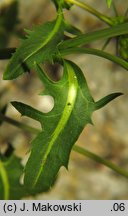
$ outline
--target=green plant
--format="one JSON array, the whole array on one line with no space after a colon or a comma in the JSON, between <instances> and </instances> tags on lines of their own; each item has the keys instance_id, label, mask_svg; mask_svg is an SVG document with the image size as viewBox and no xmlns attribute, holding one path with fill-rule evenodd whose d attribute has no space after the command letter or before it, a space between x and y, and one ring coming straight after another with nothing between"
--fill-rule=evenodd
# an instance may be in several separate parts
<instances>
[{"instance_id":1,"label":"green plant","mask_svg":"<svg viewBox=\"0 0 128 216\"><path fill-rule=\"evenodd\" d=\"M36 27L33 31L26 31L27 35L18 49L4 49L0 51L0 59L6 59L11 58L2 78L10 80L14 79L34 68L39 78L45 86L45 90L40 95L49 95L53 96L55 104L53 109L48 113L44 113L34 108L20 102L13 101L11 103L21 114L29 117L37 121L41 124L42 129L41 131L32 127L16 121L6 116L6 109L2 107L0 114L0 124L5 121L30 132L38 134L32 142L31 154L24 169L20 164L20 159L15 156L12 150L8 154L0 155L0 199L19 199L28 195L46 191L52 186L56 178L58 172L61 166L68 167L69 156L72 149L77 152L82 154L100 163L104 164L123 176L128 177L128 172L90 152L78 146L74 145L86 124L90 123L92 124L91 116L93 112L101 108L109 102L122 94L123 93L113 93L96 102L94 100L91 95L84 76L80 68L74 63L65 59L65 56L74 53L82 53L96 55L110 60L118 64L127 70L128 70L128 64L127 60L128 46L128 21L127 17L121 17L117 16L113 18L107 17L84 3L74 0L53 0L57 10L57 17L55 20ZM107 23L109 27L105 29L95 31L84 34L70 24L64 19L63 12L63 8L70 9L72 4L76 4L96 16L101 20ZM85 46L91 42L102 39L107 39L107 42L114 37L119 41L121 50L123 49L119 57L98 49L88 48ZM47 61L53 64L56 62L63 66L63 77L57 82L50 79L39 65L40 64ZM24 173L24 184L19 184L19 179L22 173ZM65 32L69 32L73 37L65 39ZM109 7L111 3L110 0L107 2ZM15 197L13 191L15 191L16 196ZM10 56L14 52L13 57Z\"/></svg>"}]
</instances>

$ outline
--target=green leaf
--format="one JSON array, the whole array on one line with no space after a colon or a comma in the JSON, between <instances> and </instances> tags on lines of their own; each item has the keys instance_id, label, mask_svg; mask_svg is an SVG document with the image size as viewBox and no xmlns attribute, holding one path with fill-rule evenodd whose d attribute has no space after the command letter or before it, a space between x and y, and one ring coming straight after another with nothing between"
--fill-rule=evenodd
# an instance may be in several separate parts
<instances>
[{"instance_id":1,"label":"green leaf","mask_svg":"<svg viewBox=\"0 0 128 216\"><path fill-rule=\"evenodd\" d=\"M113 0L106 0L107 2L108 7L110 8L112 1Z\"/></svg>"},{"instance_id":2,"label":"green leaf","mask_svg":"<svg viewBox=\"0 0 128 216\"><path fill-rule=\"evenodd\" d=\"M23 172L23 168L21 164L20 165L21 160L15 156L13 154L8 160L2 161L0 158L0 199L3 200L13 200L20 199L25 196L27 195L27 194L24 189L23 185L20 184L20 178Z\"/></svg>"},{"instance_id":3,"label":"green leaf","mask_svg":"<svg viewBox=\"0 0 128 216\"><path fill-rule=\"evenodd\" d=\"M92 32L86 33L87 34L82 34L78 36L73 38L66 41L61 42L59 46L60 51L62 48L62 50L64 49L78 46L83 45L89 44L91 42L102 39L111 38L116 36L128 34L128 23L125 23L121 24L104 29Z\"/></svg>"},{"instance_id":4,"label":"green leaf","mask_svg":"<svg viewBox=\"0 0 128 216\"><path fill-rule=\"evenodd\" d=\"M36 69L39 76L41 80L45 86L45 91L41 94L50 94L54 99L55 104L53 109L48 113L44 113L33 108L29 106L19 102L12 102L12 104L21 114L29 117L39 121L42 127L42 130L33 141L32 144L31 154L26 166L25 171L25 177L24 181L26 189L31 193L35 193L39 192L46 191L50 188L61 166L68 167L69 156L72 148L86 124L92 123L91 116L96 109L100 108L109 102L112 98L105 97L103 101L95 103L91 95L89 90L84 76L80 68L76 65L70 61L64 60L64 73L62 79L57 82L51 81L37 64ZM98 104L100 104L98 108Z\"/></svg>"},{"instance_id":5,"label":"green leaf","mask_svg":"<svg viewBox=\"0 0 128 216\"><path fill-rule=\"evenodd\" d=\"M29 31L29 36L28 34L27 39L23 40L21 46L17 49L9 63L5 71L3 78L6 79L13 79L17 77L25 72L30 70L33 66L33 64L36 58L37 63L41 63L45 61L46 60L53 61L53 59L57 49L57 44L62 40L64 32L64 27L63 16L62 11L58 10L58 15L56 20L39 26L34 29L33 31Z\"/></svg>"}]
</instances>

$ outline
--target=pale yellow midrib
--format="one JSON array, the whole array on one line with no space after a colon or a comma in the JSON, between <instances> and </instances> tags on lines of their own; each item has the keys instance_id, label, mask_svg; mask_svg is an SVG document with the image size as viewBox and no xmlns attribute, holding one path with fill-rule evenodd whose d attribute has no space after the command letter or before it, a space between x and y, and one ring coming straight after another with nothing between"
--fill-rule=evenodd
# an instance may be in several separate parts
<instances>
[{"instance_id":1,"label":"pale yellow midrib","mask_svg":"<svg viewBox=\"0 0 128 216\"><path fill-rule=\"evenodd\" d=\"M69 90L66 103L65 106L64 111L60 120L57 126L52 135L52 138L48 145L47 151L42 159L42 163L40 167L39 171L33 183L33 187L32 185L33 189L37 183L40 176L43 171L44 166L48 156L55 142L61 131L62 131L66 124L70 116L73 109L76 98L77 97L78 83L77 79L72 67L69 65L71 64L65 63L68 64L68 74ZM74 82L70 85L72 78ZM69 106L66 104L70 103L71 105Z\"/></svg>"},{"instance_id":2,"label":"pale yellow midrib","mask_svg":"<svg viewBox=\"0 0 128 216\"><path fill-rule=\"evenodd\" d=\"M61 13L60 16L59 14L57 20L53 29L47 38L40 46L41 47L39 47L33 52L24 59L23 62L24 63L32 56L45 46L54 36L58 31L59 28L62 22L63 17ZM18 64L17 69L19 66Z\"/></svg>"}]
</instances>

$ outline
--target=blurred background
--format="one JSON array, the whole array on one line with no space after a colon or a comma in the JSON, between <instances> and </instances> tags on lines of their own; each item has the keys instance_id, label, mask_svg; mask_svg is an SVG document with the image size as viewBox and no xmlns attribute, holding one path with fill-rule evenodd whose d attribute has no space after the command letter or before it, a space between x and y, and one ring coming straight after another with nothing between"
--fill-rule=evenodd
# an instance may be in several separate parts
<instances>
[{"instance_id":1,"label":"blurred background","mask_svg":"<svg viewBox=\"0 0 128 216\"><path fill-rule=\"evenodd\" d=\"M83 71L94 99L97 100L106 95L113 92L121 92L125 94L118 98L100 110L93 114L92 119L95 126L89 125L84 129L77 142L77 144L128 170L128 83L128 75L127 71L107 60L95 56L87 55L73 55L67 57L79 65ZM128 200L128 180L117 174L113 171L102 165L82 156L77 153L72 151L70 158L68 172L65 168L61 168L58 178L54 186L49 192L40 194L35 197L29 197L26 199L124 199ZM4 0L0 0L0 48L14 47L18 47L25 34L24 31L25 28L31 29L35 25L54 19L56 14L54 6L50 0ZM33 71L29 74L22 76L15 80L9 81L2 81L2 75L9 60L0 60L0 109L8 104L6 114L11 117L19 121L32 125L36 127L40 127L37 122L25 117L21 117L19 113L10 105L10 101L17 100L28 104L44 111L50 110L53 104L51 98L43 97L37 95L42 91L43 87L41 82ZM30 141L34 136L11 125L4 123L0 126L0 148L2 152L10 142L15 149L16 154L21 157L26 158L26 153L30 146ZM96 18L91 15L87 12L75 6L74 5L70 11L64 10L65 17L73 24L83 32L93 31L107 26ZM97 9L98 4L98 10L107 15L114 15L113 9L108 9L105 0L86 0L85 2ZM128 5L128 0L115 0L116 6L120 15L123 15ZM58 80L59 77L58 66L45 65L49 74L53 79ZM108 52L115 53L115 40L113 39L106 49ZM102 48L104 41L99 41L90 45L90 47ZM21 162L25 164L25 158Z\"/></svg>"}]
</instances>

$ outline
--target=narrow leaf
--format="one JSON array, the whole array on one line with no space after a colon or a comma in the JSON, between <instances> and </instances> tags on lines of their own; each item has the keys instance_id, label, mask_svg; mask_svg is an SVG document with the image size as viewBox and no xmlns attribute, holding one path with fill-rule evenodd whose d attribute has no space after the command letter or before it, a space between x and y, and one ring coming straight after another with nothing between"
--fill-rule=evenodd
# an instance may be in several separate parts
<instances>
[{"instance_id":1,"label":"narrow leaf","mask_svg":"<svg viewBox=\"0 0 128 216\"><path fill-rule=\"evenodd\" d=\"M37 120L42 124L43 129L32 142L31 154L26 166L25 171L25 177L24 181L26 189L30 192L34 194L38 192L47 191L52 185L61 166L68 167L69 156L72 148L86 124L92 123L91 118L92 112L96 110L99 106L96 106L88 88L85 78L82 72L79 67L70 61L64 60L64 73L62 79L57 82L52 81L47 77L42 69L37 65L36 68L38 74L41 80L45 86L45 91L53 96L55 104L54 108L48 113L41 113L41 111L37 111L31 107L17 102L12 103L15 108L22 114ZM106 99L105 102L101 103L100 107L104 106L106 102ZM98 101L95 103L99 105Z\"/></svg>"},{"instance_id":2,"label":"narrow leaf","mask_svg":"<svg viewBox=\"0 0 128 216\"><path fill-rule=\"evenodd\" d=\"M93 32L88 33L80 35L72 39L70 39L61 43L59 46L60 50L81 45L85 45L90 43L91 42L102 39L111 38L116 36L123 35L128 33L128 23L124 23L122 24L121 24L104 29Z\"/></svg>"}]
</instances>

